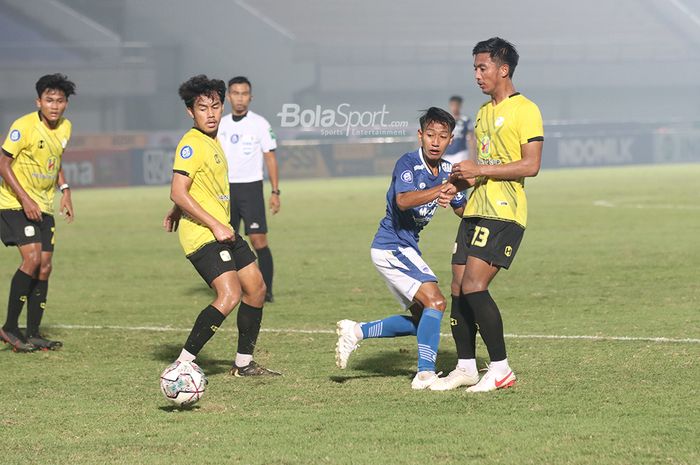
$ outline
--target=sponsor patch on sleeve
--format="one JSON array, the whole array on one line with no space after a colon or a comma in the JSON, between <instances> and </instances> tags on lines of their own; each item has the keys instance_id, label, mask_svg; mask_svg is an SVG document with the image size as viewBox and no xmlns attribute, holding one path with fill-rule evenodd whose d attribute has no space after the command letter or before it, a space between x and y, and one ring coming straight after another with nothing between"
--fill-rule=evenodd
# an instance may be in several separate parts
<instances>
[{"instance_id":1,"label":"sponsor patch on sleeve","mask_svg":"<svg viewBox=\"0 0 700 465\"><path fill-rule=\"evenodd\" d=\"M186 159L190 158L193 154L193 150L191 146L187 145L183 147L182 147L180 151L180 156L182 159Z\"/></svg>"}]
</instances>

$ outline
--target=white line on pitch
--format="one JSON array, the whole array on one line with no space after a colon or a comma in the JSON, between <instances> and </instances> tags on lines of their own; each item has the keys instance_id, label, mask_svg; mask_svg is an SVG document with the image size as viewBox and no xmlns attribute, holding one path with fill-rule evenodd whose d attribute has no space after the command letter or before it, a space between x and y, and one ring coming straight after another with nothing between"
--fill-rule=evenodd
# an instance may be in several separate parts
<instances>
[{"instance_id":1,"label":"white line on pitch","mask_svg":"<svg viewBox=\"0 0 700 465\"><path fill-rule=\"evenodd\" d=\"M611 202L607 200L598 200L593 202L593 205L598 207L613 208L643 209L665 209L688 210L695 210L700 209L700 206L696 205L686 205L664 204L659 205L657 204L635 204L621 205Z\"/></svg>"},{"instance_id":2,"label":"white line on pitch","mask_svg":"<svg viewBox=\"0 0 700 465\"><path fill-rule=\"evenodd\" d=\"M606 341L654 342L663 343L686 343L695 344L700 343L700 339L694 338L643 337L621 336L566 335L520 334L505 334L506 338L521 339L575 340ZM128 326L106 325L81 325L57 324L47 326L54 329L94 330L144 331L159 332L189 332L191 329L183 328L166 327L156 326ZM283 329L261 328L261 332L300 334L335 334L335 330L311 329ZM451 337L451 334L442 333L441 337ZM221 331L234 331L231 329L224 329Z\"/></svg>"}]
</instances>

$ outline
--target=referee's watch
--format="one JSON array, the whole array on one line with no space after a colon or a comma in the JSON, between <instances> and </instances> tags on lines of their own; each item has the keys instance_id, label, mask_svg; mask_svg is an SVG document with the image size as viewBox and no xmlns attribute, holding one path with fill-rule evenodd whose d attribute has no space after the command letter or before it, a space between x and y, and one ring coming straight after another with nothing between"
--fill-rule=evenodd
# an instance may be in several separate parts
<instances>
[{"instance_id":1,"label":"referee's watch","mask_svg":"<svg viewBox=\"0 0 700 465\"><path fill-rule=\"evenodd\" d=\"M281 192L278 188L277 190L273 190L272 189L271 194L279 196Z\"/></svg>"}]
</instances>

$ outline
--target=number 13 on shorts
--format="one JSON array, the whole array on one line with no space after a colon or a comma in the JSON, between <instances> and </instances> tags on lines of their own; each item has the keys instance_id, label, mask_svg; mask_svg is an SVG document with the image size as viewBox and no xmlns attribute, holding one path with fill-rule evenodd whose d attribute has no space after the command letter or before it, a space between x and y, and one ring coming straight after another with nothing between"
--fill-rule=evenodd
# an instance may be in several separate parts
<instances>
[{"instance_id":1,"label":"number 13 on shorts","mask_svg":"<svg viewBox=\"0 0 700 465\"><path fill-rule=\"evenodd\" d=\"M488 228L481 226L475 226L474 233L470 244L479 247L484 247L487 243L490 232Z\"/></svg>"}]
</instances>

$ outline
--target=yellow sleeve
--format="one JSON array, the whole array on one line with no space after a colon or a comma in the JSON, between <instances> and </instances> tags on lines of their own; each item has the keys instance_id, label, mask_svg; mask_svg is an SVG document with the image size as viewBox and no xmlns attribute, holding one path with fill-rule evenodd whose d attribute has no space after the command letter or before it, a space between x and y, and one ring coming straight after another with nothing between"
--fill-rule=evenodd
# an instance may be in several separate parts
<instances>
[{"instance_id":1,"label":"yellow sleeve","mask_svg":"<svg viewBox=\"0 0 700 465\"><path fill-rule=\"evenodd\" d=\"M519 126L519 139L521 146L535 140L543 140L544 135L542 117L539 109L535 103L528 102L519 108L518 114Z\"/></svg>"},{"instance_id":2,"label":"yellow sleeve","mask_svg":"<svg viewBox=\"0 0 700 465\"><path fill-rule=\"evenodd\" d=\"M177 148L174 160L173 171L187 176L193 178L202 165L202 163L204 152L199 144L192 140L186 141L184 140L180 142Z\"/></svg>"},{"instance_id":3,"label":"yellow sleeve","mask_svg":"<svg viewBox=\"0 0 700 465\"><path fill-rule=\"evenodd\" d=\"M3 145L2 144L2 149L16 158L18 154L30 144L30 135L31 127L21 119L17 119L11 126L9 132Z\"/></svg>"}]
</instances>

